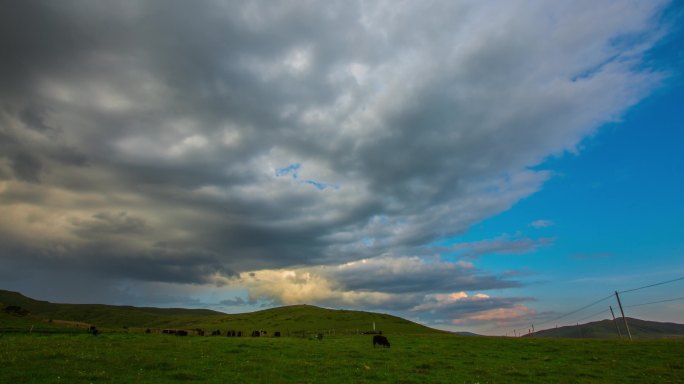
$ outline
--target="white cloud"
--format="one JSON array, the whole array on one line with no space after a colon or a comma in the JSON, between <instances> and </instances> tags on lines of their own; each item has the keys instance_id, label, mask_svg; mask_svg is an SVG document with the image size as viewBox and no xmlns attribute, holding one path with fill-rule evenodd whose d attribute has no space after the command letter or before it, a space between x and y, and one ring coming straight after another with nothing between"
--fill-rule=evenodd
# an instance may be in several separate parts
<instances>
[{"instance_id":1,"label":"white cloud","mask_svg":"<svg viewBox=\"0 0 684 384\"><path fill-rule=\"evenodd\" d=\"M435 258L426 259L415 257L381 257L356 261L337 265L280 269L267 269L241 273L239 277L223 278L215 275L215 283L236 287L246 287L250 299L285 304L308 303L362 308L362 307L406 309L414 306L416 300L428 299L441 301L443 297L455 298L454 294L447 295L439 292L451 291L456 289L485 290L516 286L517 282L496 277L479 271L470 263L461 261L450 262ZM479 292L473 298L485 298L489 296ZM458 295L468 295L461 291Z\"/></svg>"},{"instance_id":2,"label":"white cloud","mask_svg":"<svg viewBox=\"0 0 684 384\"><path fill-rule=\"evenodd\" d=\"M538 229L540 228L544 228L552 226L555 224L553 221L549 220L540 219L534 221L530 224L531 226Z\"/></svg>"}]
</instances>

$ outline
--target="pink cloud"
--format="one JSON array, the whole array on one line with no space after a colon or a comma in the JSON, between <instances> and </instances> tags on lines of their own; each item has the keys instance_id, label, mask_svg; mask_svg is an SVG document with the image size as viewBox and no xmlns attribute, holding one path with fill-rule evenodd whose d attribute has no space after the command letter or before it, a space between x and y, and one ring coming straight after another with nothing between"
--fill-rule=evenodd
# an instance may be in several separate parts
<instances>
[{"instance_id":1,"label":"pink cloud","mask_svg":"<svg viewBox=\"0 0 684 384\"><path fill-rule=\"evenodd\" d=\"M537 311L521 304L519 304L509 308L497 308L480 312L458 319L452 320L452 324L459 325L481 322L497 321L497 325L503 325L510 324L512 321L535 316Z\"/></svg>"}]
</instances>

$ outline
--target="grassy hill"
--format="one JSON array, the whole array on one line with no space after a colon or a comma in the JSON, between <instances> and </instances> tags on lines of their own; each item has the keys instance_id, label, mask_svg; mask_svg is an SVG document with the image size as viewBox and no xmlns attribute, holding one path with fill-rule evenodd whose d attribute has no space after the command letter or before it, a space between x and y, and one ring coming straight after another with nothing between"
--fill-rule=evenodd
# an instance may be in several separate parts
<instances>
[{"instance_id":1,"label":"grassy hill","mask_svg":"<svg viewBox=\"0 0 684 384\"><path fill-rule=\"evenodd\" d=\"M309 305L296 305L276 308L250 313L231 315L226 315L220 321L220 329L255 329L278 330L292 334L304 332L333 330L337 333L348 334L367 331L371 331L374 322L377 330L381 330L385 333L400 334L420 334L441 332L398 317L385 314L359 311L326 309Z\"/></svg>"},{"instance_id":2,"label":"grassy hill","mask_svg":"<svg viewBox=\"0 0 684 384\"><path fill-rule=\"evenodd\" d=\"M0 290L0 303L6 307L11 305L21 307L29 312L30 317L58 321L56 320L94 324L104 327L116 328L129 327L156 327L177 326L209 321L224 316L221 312L202 309L180 309L174 308L168 309L135 307L129 306L117 306L94 304L60 304L34 300L16 292Z\"/></svg>"},{"instance_id":3,"label":"grassy hill","mask_svg":"<svg viewBox=\"0 0 684 384\"><path fill-rule=\"evenodd\" d=\"M549 338L588 338L615 339L619 337L616 327L616 323L611 320L603 320L574 326L567 326L539 331L534 334L534 337ZM629 328L633 338L643 339L666 338L684 338L684 324L655 322L637 319L628 317L627 320ZM624 339L628 336L622 319L618 319L617 324Z\"/></svg>"},{"instance_id":4,"label":"grassy hill","mask_svg":"<svg viewBox=\"0 0 684 384\"><path fill-rule=\"evenodd\" d=\"M0 328L15 328L22 324L25 328L38 321L55 327L61 325L95 325L99 328L114 330L126 329L133 332L140 332L148 328L155 329L169 328L184 329L202 328L209 331L214 330L236 330L247 334L254 330L278 331L285 335L305 335L318 332L348 334L372 330L374 322L377 329L386 333L403 334L420 334L441 332L398 317L384 314L358 311L326 309L308 305L288 306L241 314L227 314L210 310L198 309L154 308L92 304L60 304L35 300L14 292L0 290L0 306L18 306L30 313L25 317L3 314L0 318Z\"/></svg>"}]
</instances>

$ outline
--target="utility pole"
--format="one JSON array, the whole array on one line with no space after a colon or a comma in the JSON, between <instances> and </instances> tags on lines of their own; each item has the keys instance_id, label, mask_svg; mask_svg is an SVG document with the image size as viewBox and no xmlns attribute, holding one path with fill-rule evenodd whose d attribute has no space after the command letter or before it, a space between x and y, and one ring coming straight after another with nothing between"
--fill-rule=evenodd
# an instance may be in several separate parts
<instances>
[{"instance_id":1,"label":"utility pole","mask_svg":"<svg viewBox=\"0 0 684 384\"><path fill-rule=\"evenodd\" d=\"M613 317L614 323L616 327L619 337L619 338L623 337L621 336L621 332L620 330L612 308L612 306L609 306L612 317Z\"/></svg>"},{"instance_id":2,"label":"utility pole","mask_svg":"<svg viewBox=\"0 0 684 384\"><path fill-rule=\"evenodd\" d=\"M622 316L627 333L629 337L630 341L632 341L632 338L631 333L629 329L627 321L624 314L623 307L622 307L618 292L616 290L615 293L619 306Z\"/></svg>"}]
</instances>

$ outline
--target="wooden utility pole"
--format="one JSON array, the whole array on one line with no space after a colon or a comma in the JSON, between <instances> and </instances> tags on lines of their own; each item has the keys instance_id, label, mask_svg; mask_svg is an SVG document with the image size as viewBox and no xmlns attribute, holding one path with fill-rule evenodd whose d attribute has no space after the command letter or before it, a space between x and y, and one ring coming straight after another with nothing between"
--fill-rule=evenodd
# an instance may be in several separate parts
<instances>
[{"instance_id":1,"label":"wooden utility pole","mask_svg":"<svg viewBox=\"0 0 684 384\"><path fill-rule=\"evenodd\" d=\"M612 317L613 317L614 323L616 327L619 337L619 338L623 337L621 336L621 332L620 330L612 308L612 306L609 306Z\"/></svg>"},{"instance_id":2,"label":"wooden utility pole","mask_svg":"<svg viewBox=\"0 0 684 384\"><path fill-rule=\"evenodd\" d=\"M622 316L627 333L629 337L629 340L632 341L632 338L625 315L624 314L623 307L622 307L618 292L616 290L615 293L619 306Z\"/></svg>"}]
</instances>

